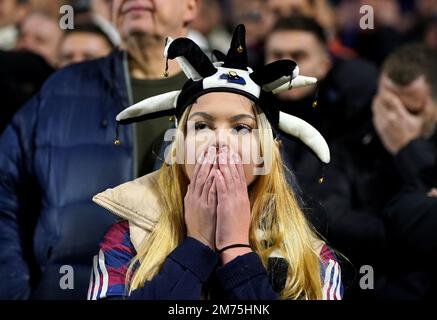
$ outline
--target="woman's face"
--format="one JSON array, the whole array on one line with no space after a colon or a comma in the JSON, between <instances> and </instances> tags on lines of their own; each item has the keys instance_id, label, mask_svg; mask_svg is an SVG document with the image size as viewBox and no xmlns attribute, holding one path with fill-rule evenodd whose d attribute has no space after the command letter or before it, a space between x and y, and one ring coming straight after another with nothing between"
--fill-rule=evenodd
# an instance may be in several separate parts
<instances>
[{"instance_id":1,"label":"woman's face","mask_svg":"<svg viewBox=\"0 0 437 320\"><path fill-rule=\"evenodd\" d=\"M218 92L216 93L209 93L198 98L196 103L193 104L189 113L186 128L185 151L185 168L187 175L190 180L194 169L195 162L203 151L207 150L211 146L215 148L218 155L221 151L220 147L225 146L230 150L238 154L242 160L247 184L250 185L255 179L254 171L255 167L262 165L259 144L259 137L257 131L257 124L254 111L250 100L240 95L231 93Z\"/></svg>"}]
</instances>

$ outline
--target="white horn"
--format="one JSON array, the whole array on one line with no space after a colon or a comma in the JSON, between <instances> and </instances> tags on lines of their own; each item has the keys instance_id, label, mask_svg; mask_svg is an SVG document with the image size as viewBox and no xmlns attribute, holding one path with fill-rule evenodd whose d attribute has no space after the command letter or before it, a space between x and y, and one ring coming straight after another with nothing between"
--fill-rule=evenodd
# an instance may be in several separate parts
<instances>
[{"instance_id":1,"label":"white horn","mask_svg":"<svg viewBox=\"0 0 437 320\"><path fill-rule=\"evenodd\" d=\"M271 91L275 94L292 89L293 88L301 87L309 85L316 84L317 82L317 78L298 75L298 76L291 81L291 85L290 83L286 83L277 88Z\"/></svg>"},{"instance_id":2,"label":"white horn","mask_svg":"<svg viewBox=\"0 0 437 320\"><path fill-rule=\"evenodd\" d=\"M175 59L188 79L192 79L193 81L197 81L203 79L199 74L188 61L188 60L181 56L180 56L175 58ZM170 45L173 41L172 37L167 37L166 40L166 45L164 49L164 56L167 60L168 54L168 50Z\"/></svg>"},{"instance_id":3,"label":"white horn","mask_svg":"<svg viewBox=\"0 0 437 320\"><path fill-rule=\"evenodd\" d=\"M323 163L328 164L330 161L330 151L326 141L320 133L311 125L305 121L297 117L287 114L283 112L280 112L279 121L279 128L283 131L299 139L313 151Z\"/></svg>"},{"instance_id":4,"label":"white horn","mask_svg":"<svg viewBox=\"0 0 437 320\"><path fill-rule=\"evenodd\" d=\"M175 108L178 95L179 95L180 91L173 91L145 99L127 108L121 112L116 116L116 121L121 121L139 117L149 114L170 110Z\"/></svg>"}]
</instances>

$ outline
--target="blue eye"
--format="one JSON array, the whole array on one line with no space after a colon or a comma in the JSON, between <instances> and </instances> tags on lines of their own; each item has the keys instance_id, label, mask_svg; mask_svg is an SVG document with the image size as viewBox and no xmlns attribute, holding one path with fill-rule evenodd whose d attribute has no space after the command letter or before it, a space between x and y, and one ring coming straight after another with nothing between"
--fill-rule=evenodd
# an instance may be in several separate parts
<instances>
[{"instance_id":1,"label":"blue eye","mask_svg":"<svg viewBox=\"0 0 437 320\"><path fill-rule=\"evenodd\" d=\"M252 128L246 125L242 124L238 124L232 129L233 133L235 133L239 135L244 135L251 132L252 130Z\"/></svg>"}]
</instances>

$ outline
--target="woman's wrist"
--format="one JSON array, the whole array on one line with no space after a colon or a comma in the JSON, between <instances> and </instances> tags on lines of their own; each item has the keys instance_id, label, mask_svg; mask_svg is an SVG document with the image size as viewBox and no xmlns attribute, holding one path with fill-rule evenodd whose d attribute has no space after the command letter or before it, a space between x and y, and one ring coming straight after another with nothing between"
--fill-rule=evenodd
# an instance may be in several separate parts
<instances>
[{"instance_id":1,"label":"woman's wrist","mask_svg":"<svg viewBox=\"0 0 437 320\"><path fill-rule=\"evenodd\" d=\"M252 252L252 249L248 247L237 247L233 248L230 248L220 253L220 259L223 265L224 265L228 263L237 257L248 253Z\"/></svg>"}]
</instances>

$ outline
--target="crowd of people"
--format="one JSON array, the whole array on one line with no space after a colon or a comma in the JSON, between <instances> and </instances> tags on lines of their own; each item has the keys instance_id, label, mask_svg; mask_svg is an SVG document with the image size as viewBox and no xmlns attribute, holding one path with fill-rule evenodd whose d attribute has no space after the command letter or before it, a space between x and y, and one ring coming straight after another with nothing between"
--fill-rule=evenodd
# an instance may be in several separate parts
<instances>
[{"instance_id":1,"label":"crowd of people","mask_svg":"<svg viewBox=\"0 0 437 320\"><path fill-rule=\"evenodd\" d=\"M325 137L331 152L331 163L323 167L313 152L288 135L277 133L283 162L292 173L289 184L297 196L301 210L317 234L333 248L341 266L345 299L431 299L436 297L437 277L434 268L437 256L437 2L433 0L184 0L91 0L85 1L33 0L0 0L0 82L2 99L0 105L0 299L86 299L91 279L102 277L102 257L93 258L108 229L118 220L91 201L93 196L106 189L148 174L162 166L166 145L165 132L175 126L175 119L167 115L119 127L115 117L127 107L150 97L181 88L188 79L176 62L163 57L167 36L191 38L212 61L222 61L220 52L227 53L235 26L245 24L249 66L255 70L276 60L290 59L298 63L300 74L318 79L317 84L280 92L272 102L281 112L301 118L313 126ZM64 30L59 23L63 4L73 6L74 28ZM73 266L75 287L66 289L59 285L63 265ZM363 265L372 268L371 284L363 287ZM375 25L365 29L359 21L365 17Z\"/></svg>"}]
</instances>

